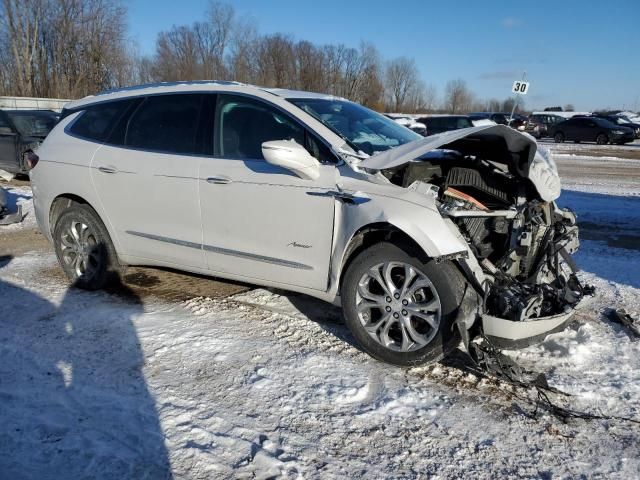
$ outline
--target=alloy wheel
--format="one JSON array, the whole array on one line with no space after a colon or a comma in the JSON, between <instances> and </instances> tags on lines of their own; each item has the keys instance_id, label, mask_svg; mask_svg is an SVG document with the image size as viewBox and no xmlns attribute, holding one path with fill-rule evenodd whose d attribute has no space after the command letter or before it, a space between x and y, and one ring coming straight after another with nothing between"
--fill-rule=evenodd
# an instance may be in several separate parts
<instances>
[{"instance_id":1,"label":"alloy wheel","mask_svg":"<svg viewBox=\"0 0 640 480\"><path fill-rule=\"evenodd\" d=\"M62 232L60 237L62 257L63 262L73 270L77 278L81 278L88 279L94 276L101 266L102 259L99 250L99 245L94 234L86 224L80 221L71 221L68 225Z\"/></svg>"},{"instance_id":2,"label":"alloy wheel","mask_svg":"<svg viewBox=\"0 0 640 480\"><path fill-rule=\"evenodd\" d=\"M401 352L409 352L417 350L429 344L435 336L440 325L441 315L441 303L433 284L425 274L412 265L402 262L386 262L375 265L366 272L358 282L356 298L356 307L359 320L369 335L377 342L386 348Z\"/></svg>"}]
</instances>

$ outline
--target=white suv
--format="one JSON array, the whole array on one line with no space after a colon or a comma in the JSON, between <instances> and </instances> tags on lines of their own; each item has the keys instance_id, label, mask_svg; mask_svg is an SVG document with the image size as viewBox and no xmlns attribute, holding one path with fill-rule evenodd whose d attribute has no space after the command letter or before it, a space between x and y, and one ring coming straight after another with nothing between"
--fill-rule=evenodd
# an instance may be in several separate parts
<instances>
[{"instance_id":1,"label":"white suv","mask_svg":"<svg viewBox=\"0 0 640 480\"><path fill-rule=\"evenodd\" d=\"M575 216L554 205L561 188L554 164L537 150L534 139L503 126L474 127L424 138L383 116L342 98L304 92L261 88L229 82L192 82L141 86L103 93L68 104L59 122L30 163L37 219L42 232L52 241L62 268L76 287L100 289L127 265L161 266L299 292L342 305L346 323L363 349L378 359L398 365L412 365L437 360L463 340L482 334L499 346L527 345L564 326L584 294L569 256L578 246Z\"/></svg>"}]
</instances>

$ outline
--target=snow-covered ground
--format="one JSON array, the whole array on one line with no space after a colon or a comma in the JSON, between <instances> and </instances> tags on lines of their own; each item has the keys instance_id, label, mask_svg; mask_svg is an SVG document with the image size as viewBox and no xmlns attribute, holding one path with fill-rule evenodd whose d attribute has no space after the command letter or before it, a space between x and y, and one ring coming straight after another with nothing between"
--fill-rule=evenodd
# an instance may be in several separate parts
<instances>
[{"instance_id":1,"label":"snow-covered ground","mask_svg":"<svg viewBox=\"0 0 640 480\"><path fill-rule=\"evenodd\" d=\"M112 293L89 293L71 289L51 271L56 269L54 254L36 252L13 258L0 258L0 478L197 478L507 478L639 478L640 425L618 420L572 420L565 424L542 410L534 417L534 395L466 372L462 355L436 366L403 370L374 361L356 348L336 309L307 297L259 289L220 299L198 297L182 302L140 297L124 288ZM575 209L588 228L577 261L584 267L583 278L599 288L594 303L578 314L576 323L537 346L510 353L522 366L546 373L552 385L572 395L557 402L589 412L640 419L640 342L633 342L620 326L602 320L601 311L610 306L640 311L640 230L640 187L595 181L590 186L572 177L560 202ZM27 188L13 192L27 202Z\"/></svg>"}]
</instances>

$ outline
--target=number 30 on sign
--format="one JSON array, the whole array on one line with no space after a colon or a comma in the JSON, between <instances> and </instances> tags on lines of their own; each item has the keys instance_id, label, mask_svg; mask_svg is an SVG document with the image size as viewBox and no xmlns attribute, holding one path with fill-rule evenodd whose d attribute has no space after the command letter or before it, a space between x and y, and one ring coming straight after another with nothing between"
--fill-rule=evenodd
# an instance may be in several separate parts
<instances>
[{"instance_id":1,"label":"number 30 on sign","mask_svg":"<svg viewBox=\"0 0 640 480\"><path fill-rule=\"evenodd\" d=\"M519 81L514 81L512 88L512 92L516 94L518 94L525 95L528 91L530 83L529 82Z\"/></svg>"}]
</instances>

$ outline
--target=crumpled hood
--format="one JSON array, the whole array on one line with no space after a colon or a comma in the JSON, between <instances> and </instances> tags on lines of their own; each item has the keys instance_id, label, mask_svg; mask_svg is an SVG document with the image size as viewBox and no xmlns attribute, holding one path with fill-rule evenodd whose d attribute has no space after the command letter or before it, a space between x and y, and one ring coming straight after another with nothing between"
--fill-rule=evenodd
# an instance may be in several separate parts
<instances>
[{"instance_id":1,"label":"crumpled hood","mask_svg":"<svg viewBox=\"0 0 640 480\"><path fill-rule=\"evenodd\" d=\"M416 140L369 157L358 163L359 167L378 170L396 167L416 159L432 150L438 149L455 141L467 137L480 138L492 136L499 136L504 138L510 152L520 152L529 151L529 161L533 160L537 145L534 139L504 125L487 125L450 131Z\"/></svg>"},{"instance_id":2,"label":"crumpled hood","mask_svg":"<svg viewBox=\"0 0 640 480\"><path fill-rule=\"evenodd\" d=\"M524 134L504 125L487 125L451 131L423 138L380 153L360 161L357 165L361 168L373 170L381 170L397 167L421 157L431 151L445 147L456 141L464 139L483 141L483 139L493 141L503 139L503 151L509 156L499 159L511 164L520 175L531 180L543 200L550 201L557 199L560 195L560 180L555 165L548 155L537 151L537 143L531 135Z\"/></svg>"}]
</instances>

